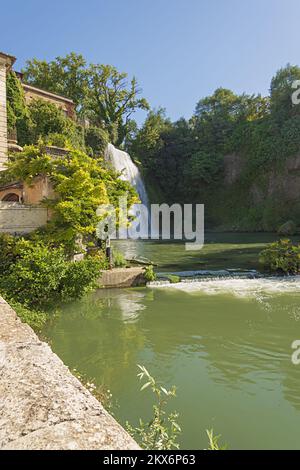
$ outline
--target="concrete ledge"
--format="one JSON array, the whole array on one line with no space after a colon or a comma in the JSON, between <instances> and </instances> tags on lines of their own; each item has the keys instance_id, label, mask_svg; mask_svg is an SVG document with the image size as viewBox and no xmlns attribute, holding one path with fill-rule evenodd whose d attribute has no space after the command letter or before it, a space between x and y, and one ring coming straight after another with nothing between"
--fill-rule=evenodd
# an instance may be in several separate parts
<instances>
[{"instance_id":1,"label":"concrete ledge","mask_svg":"<svg viewBox=\"0 0 300 470\"><path fill-rule=\"evenodd\" d=\"M141 285L145 285L145 281L143 273L143 268L139 267L133 267L131 268L115 268L110 270L106 270L102 271L102 275L99 281L99 286L107 288L122 287L132 287Z\"/></svg>"},{"instance_id":2,"label":"concrete ledge","mask_svg":"<svg viewBox=\"0 0 300 470\"><path fill-rule=\"evenodd\" d=\"M129 449L139 449L137 444L78 380L72 375L68 369L46 343L40 341L31 328L19 320L16 314L0 296L0 449L104 449L108 450Z\"/></svg>"}]
</instances>

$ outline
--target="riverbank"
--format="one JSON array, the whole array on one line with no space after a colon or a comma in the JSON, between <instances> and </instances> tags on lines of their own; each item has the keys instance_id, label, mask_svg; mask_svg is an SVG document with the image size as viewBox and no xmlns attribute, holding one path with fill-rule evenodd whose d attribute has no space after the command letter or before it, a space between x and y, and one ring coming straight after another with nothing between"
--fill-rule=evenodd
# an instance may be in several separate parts
<instances>
[{"instance_id":1,"label":"riverbank","mask_svg":"<svg viewBox=\"0 0 300 470\"><path fill-rule=\"evenodd\" d=\"M98 400L71 374L69 370L47 344L40 340L29 326L21 322L10 306L0 297L1 328L0 333L0 394L1 398L0 411L0 449L49 449L101 449L130 450L139 448L135 442L104 408Z\"/></svg>"}]
</instances>

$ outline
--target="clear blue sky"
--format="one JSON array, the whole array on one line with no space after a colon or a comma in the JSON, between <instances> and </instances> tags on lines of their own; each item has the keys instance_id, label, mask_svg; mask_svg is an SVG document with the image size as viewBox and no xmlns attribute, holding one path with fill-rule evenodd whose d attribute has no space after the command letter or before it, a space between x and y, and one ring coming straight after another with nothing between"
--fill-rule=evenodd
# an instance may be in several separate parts
<instances>
[{"instance_id":1,"label":"clear blue sky","mask_svg":"<svg viewBox=\"0 0 300 470\"><path fill-rule=\"evenodd\" d=\"M300 64L300 0L80 0L51 0L47 1L27 0L15 0L11 2L1 2L0 50L15 55L18 59L16 67L20 69L28 58L50 59L74 51L82 53L88 61L113 64L119 69L137 77L145 96L153 107L164 106L172 119L191 115L198 100L220 86L230 88L236 92L258 93L267 94L271 78L277 69L289 63Z\"/></svg>"}]
</instances>

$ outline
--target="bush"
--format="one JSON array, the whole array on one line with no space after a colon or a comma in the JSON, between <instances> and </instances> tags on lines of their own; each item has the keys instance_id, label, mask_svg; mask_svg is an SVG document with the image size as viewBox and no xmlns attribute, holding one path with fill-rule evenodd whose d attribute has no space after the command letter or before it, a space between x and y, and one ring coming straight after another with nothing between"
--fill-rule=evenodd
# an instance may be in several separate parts
<instances>
[{"instance_id":1,"label":"bush","mask_svg":"<svg viewBox=\"0 0 300 470\"><path fill-rule=\"evenodd\" d=\"M37 143L41 137L52 145L55 145L64 147L61 143L63 142L62 135L75 148L81 150L85 149L83 128L72 120L64 115L63 111L59 109L52 103L38 99L34 99L28 106L27 110L30 120L27 129L20 135L18 130L19 142L23 145ZM52 139L60 144L54 143L50 143Z\"/></svg>"},{"instance_id":2,"label":"bush","mask_svg":"<svg viewBox=\"0 0 300 470\"><path fill-rule=\"evenodd\" d=\"M46 144L51 146L55 146L61 148L67 148L68 146L68 140L66 136L62 134L58 133L51 133L44 139Z\"/></svg>"},{"instance_id":3,"label":"bush","mask_svg":"<svg viewBox=\"0 0 300 470\"><path fill-rule=\"evenodd\" d=\"M109 142L109 136L107 131L103 129L96 127L92 126L85 129L85 144L87 148L91 149L92 156L103 156L106 148Z\"/></svg>"},{"instance_id":4,"label":"bush","mask_svg":"<svg viewBox=\"0 0 300 470\"><path fill-rule=\"evenodd\" d=\"M114 267L125 267L127 266L127 262L123 254L123 253L120 252L114 249L113 252L113 263Z\"/></svg>"},{"instance_id":5,"label":"bush","mask_svg":"<svg viewBox=\"0 0 300 470\"><path fill-rule=\"evenodd\" d=\"M298 274L300 271L300 245L295 245L289 240L280 240L279 242L271 243L266 249L261 252L260 257L260 262L268 269L272 271L287 274Z\"/></svg>"},{"instance_id":6,"label":"bush","mask_svg":"<svg viewBox=\"0 0 300 470\"><path fill-rule=\"evenodd\" d=\"M77 299L82 297L86 293L95 287L96 287L96 281L100 274L101 264L100 260L95 257L90 257L78 262L71 262L67 263L67 266L64 274L61 280L61 296L63 300L72 299Z\"/></svg>"},{"instance_id":7,"label":"bush","mask_svg":"<svg viewBox=\"0 0 300 470\"><path fill-rule=\"evenodd\" d=\"M154 266L150 265L144 268L144 277L147 282L155 281L157 277L154 271L153 272L153 267Z\"/></svg>"},{"instance_id":8,"label":"bush","mask_svg":"<svg viewBox=\"0 0 300 470\"><path fill-rule=\"evenodd\" d=\"M92 287L98 277L101 264L97 257L92 257L75 263L68 260L63 247L51 247L40 241L33 241L22 239L16 239L12 237L0 236L0 245L2 249L0 257L1 266L0 277L0 291L5 297L23 305L27 308L40 309L46 307L57 300L61 301L80 298ZM2 259L6 260L2 266Z\"/></svg>"}]
</instances>

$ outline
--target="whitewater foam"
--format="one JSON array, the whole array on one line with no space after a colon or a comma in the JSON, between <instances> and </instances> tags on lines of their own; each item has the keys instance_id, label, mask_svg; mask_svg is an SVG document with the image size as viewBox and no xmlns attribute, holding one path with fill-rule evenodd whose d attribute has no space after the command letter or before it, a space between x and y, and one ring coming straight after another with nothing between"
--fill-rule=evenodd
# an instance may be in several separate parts
<instances>
[{"instance_id":1,"label":"whitewater foam","mask_svg":"<svg viewBox=\"0 0 300 470\"><path fill-rule=\"evenodd\" d=\"M260 295L267 294L276 295L289 293L300 294L300 276L293 277L273 277L254 279L247 279L243 278L239 279L235 278L221 279L213 279L197 280L181 282L172 284L173 283L164 282L160 283L158 282L150 286L154 288L177 290L192 294L195 293L200 293L210 295L227 294L242 298L256 297Z\"/></svg>"}]
</instances>

